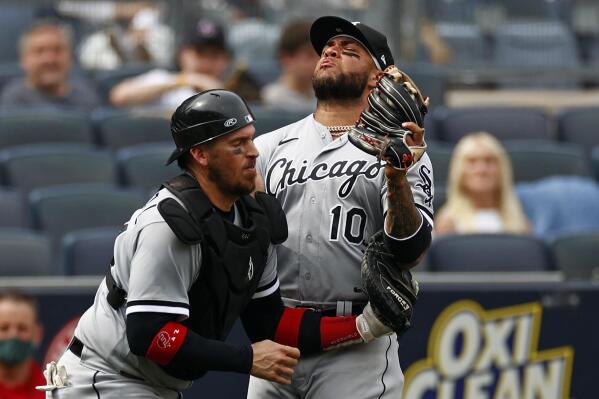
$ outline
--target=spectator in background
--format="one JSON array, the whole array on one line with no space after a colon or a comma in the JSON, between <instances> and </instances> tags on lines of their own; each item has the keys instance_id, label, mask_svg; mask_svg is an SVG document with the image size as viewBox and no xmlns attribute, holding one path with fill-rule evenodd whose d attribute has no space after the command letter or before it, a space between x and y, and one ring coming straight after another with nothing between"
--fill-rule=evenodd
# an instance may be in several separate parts
<instances>
[{"instance_id":1,"label":"spectator in background","mask_svg":"<svg viewBox=\"0 0 599 399\"><path fill-rule=\"evenodd\" d=\"M45 384L45 379L39 366L32 356L34 348L40 343L42 335L42 329L39 323L37 306L35 300L29 295L16 291L8 291L0 294L0 399L41 399L45 397L43 392L35 390L35 386Z\"/></svg>"},{"instance_id":2,"label":"spectator in background","mask_svg":"<svg viewBox=\"0 0 599 399\"><path fill-rule=\"evenodd\" d=\"M223 79L226 70L230 67L231 55L225 41L225 36L222 27L213 22L205 20L200 20L191 32L185 36L177 55L178 72L172 72L162 69L156 69L136 77L124 81L115 86L111 91L110 98L111 103L116 106L156 106L172 111L183 101L194 94L206 90L224 87Z\"/></svg>"},{"instance_id":3,"label":"spectator in background","mask_svg":"<svg viewBox=\"0 0 599 399\"><path fill-rule=\"evenodd\" d=\"M511 163L501 143L489 133L483 132L477 132L463 137L456 146L451 159L448 182L447 201L438 214L435 221L435 231L437 235L451 233L498 233L502 232L517 233L528 233L530 229L529 223L514 192Z\"/></svg>"},{"instance_id":4,"label":"spectator in background","mask_svg":"<svg viewBox=\"0 0 599 399\"><path fill-rule=\"evenodd\" d=\"M0 104L4 107L42 107L61 108L84 111L88 111L100 105L100 99L94 87L82 79L68 76L71 68L71 42L68 34L64 27L51 20L41 20L36 22L22 34L19 44L21 66L25 72L25 77L16 79L6 85L0 97Z\"/></svg>"},{"instance_id":5,"label":"spectator in background","mask_svg":"<svg viewBox=\"0 0 599 399\"><path fill-rule=\"evenodd\" d=\"M165 11L155 4L148 3L123 23L115 21L108 26L89 35L81 44L79 54L80 62L85 69L114 69L126 64L132 64L147 63L162 67L167 67L171 65L173 58L174 37L171 28L163 22Z\"/></svg>"},{"instance_id":6,"label":"spectator in background","mask_svg":"<svg viewBox=\"0 0 599 399\"><path fill-rule=\"evenodd\" d=\"M262 98L265 105L292 112L303 111L310 112L316 107L316 99L312 86L312 78L318 58L311 44L309 35L311 24L302 20L288 24L282 33L278 46L278 57L282 72L280 78L263 89Z\"/></svg>"}]
</instances>

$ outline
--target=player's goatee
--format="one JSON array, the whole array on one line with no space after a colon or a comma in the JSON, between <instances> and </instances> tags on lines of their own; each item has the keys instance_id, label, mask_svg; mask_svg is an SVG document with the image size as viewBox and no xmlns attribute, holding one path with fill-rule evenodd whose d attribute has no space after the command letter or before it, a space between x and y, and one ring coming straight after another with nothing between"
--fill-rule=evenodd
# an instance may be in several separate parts
<instances>
[{"instance_id":1,"label":"player's goatee","mask_svg":"<svg viewBox=\"0 0 599 399\"><path fill-rule=\"evenodd\" d=\"M368 82L368 75L364 73L343 73L336 76L320 76L314 75L312 81L315 94L318 99L323 101L334 100L349 100L360 99Z\"/></svg>"}]
</instances>

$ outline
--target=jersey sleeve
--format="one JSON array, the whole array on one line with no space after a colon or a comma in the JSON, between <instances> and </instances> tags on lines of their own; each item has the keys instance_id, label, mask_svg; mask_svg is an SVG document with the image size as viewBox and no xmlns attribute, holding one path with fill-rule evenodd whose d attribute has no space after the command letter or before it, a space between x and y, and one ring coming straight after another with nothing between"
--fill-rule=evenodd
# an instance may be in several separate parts
<instances>
[{"instance_id":1,"label":"jersey sleeve","mask_svg":"<svg viewBox=\"0 0 599 399\"><path fill-rule=\"evenodd\" d=\"M199 246L189 246L179 241L166 223L153 223L144 227L139 234L136 249L131 262L126 315L138 312L154 312L176 314L182 319L189 317L189 304L188 291L198 272L197 268L200 263L200 251Z\"/></svg>"},{"instance_id":2,"label":"jersey sleeve","mask_svg":"<svg viewBox=\"0 0 599 399\"><path fill-rule=\"evenodd\" d=\"M434 224L434 212L433 205L434 191L433 168L428 154L425 153L417 164L410 169L407 174L407 178L411 188L415 205L419 210L423 217L427 219L432 227ZM383 176L385 180L381 192L381 199L384 212L386 214L388 207L386 198L387 190L386 180Z\"/></svg>"},{"instance_id":3,"label":"jersey sleeve","mask_svg":"<svg viewBox=\"0 0 599 399\"><path fill-rule=\"evenodd\" d=\"M277 263L276 248L272 245L270 245L268 251L268 256L266 265L260 280L257 288L252 298L253 299L263 298L274 293L279 287L279 282L277 272Z\"/></svg>"}]
</instances>

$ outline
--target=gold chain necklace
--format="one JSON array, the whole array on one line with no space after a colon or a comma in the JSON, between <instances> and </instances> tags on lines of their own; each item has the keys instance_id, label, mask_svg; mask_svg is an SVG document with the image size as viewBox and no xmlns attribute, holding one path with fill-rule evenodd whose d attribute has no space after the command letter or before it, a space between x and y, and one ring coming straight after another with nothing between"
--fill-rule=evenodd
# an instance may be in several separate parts
<instances>
[{"instance_id":1,"label":"gold chain necklace","mask_svg":"<svg viewBox=\"0 0 599 399\"><path fill-rule=\"evenodd\" d=\"M333 138L338 138L353 127L353 125L333 125L331 126L326 126L330 133Z\"/></svg>"}]
</instances>

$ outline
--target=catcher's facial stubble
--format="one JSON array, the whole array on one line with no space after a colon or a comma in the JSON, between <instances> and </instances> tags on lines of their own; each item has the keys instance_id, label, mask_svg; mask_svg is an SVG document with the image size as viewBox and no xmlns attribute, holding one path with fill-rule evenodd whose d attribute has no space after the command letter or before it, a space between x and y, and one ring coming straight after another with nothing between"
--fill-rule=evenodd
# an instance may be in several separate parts
<instances>
[{"instance_id":1,"label":"catcher's facial stubble","mask_svg":"<svg viewBox=\"0 0 599 399\"><path fill-rule=\"evenodd\" d=\"M250 193L255 189L256 169L256 159L258 155L258 151L253 142L253 137L255 130L253 126L249 125L233 133L228 134L213 141L203 145L208 161L206 165L207 177L220 191L233 197L240 197Z\"/></svg>"}]
</instances>

